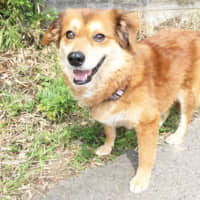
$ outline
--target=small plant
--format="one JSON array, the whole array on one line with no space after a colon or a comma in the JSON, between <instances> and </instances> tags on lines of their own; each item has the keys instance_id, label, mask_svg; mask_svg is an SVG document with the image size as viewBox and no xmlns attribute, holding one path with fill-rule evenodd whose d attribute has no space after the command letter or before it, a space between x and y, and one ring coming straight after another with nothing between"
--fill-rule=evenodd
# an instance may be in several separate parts
<instances>
[{"instance_id":1,"label":"small plant","mask_svg":"<svg viewBox=\"0 0 200 200\"><path fill-rule=\"evenodd\" d=\"M114 153L115 155L119 155L125 151L126 150L131 149L135 147L137 143L136 134L135 136L135 131L131 130L126 130L125 128L122 128L118 129L117 133L117 137L115 143L114 149Z\"/></svg>"},{"instance_id":2,"label":"small plant","mask_svg":"<svg viewBox=\"0 0 200 200\"><path fill-rule=\"evenodd\" d=\"M84 126L82 126L77 123L74 124L72 129L71 132L71 139L74 140L80 140L83 145L84 143L84 145L94 149L94 150L98 147L104 142L105 138L104 133L103 126L97 122L93 123L95 124L91 124Z\"/></svg>"},{"instance_id":3,"label":"small plant","mask_svg":"<svg viewBox=\"0 0 200 200\"><path fill-rule=\"evenodd\" d=\"M3 97L1 97L0 102L0 107L3 107L10 116L16 116L22 112L24 111L29 112L33 111L33 110L35 107L35 101L32 99L31 99L26 102L25 103L21 96L22 95L18 95L20 94L14 96L11 94L7 92L3 91L2 94Z\"/></svg>"},{"instance_id":4,"label":"small plant","mask_svg":"<svg viewBox=\"0 0 200 200\"><path fill-rule=\"evenodd\" d=\"M86 145L81 145L81 147L79 151L74 151L74 154L75 156L70 163L70 165L78 170L82 170L86 168L86 163L89 163L94 156L94 151Z\"/></svg>"},{"instance_id":5,"label":"small plant","mask_svg":"<svg viewBox=\"0 0 200 200\"><path fill-rule=\"evenodd\" d=\"M39 101L39 105L37 107L38 111L44 112L48 118L49 119L53 121L59 120L59 121L63 119L64 116L69 113L73 112L77 110L77 106L75 101L72 97L71 92L68 87L64 84L64 80L61 78L51 81L49 81L47 77L42 76L43 81L42 85L45 85L45 87L41 86L39 86L38 90L37 97Z\"/></svg>"},{"instance_id":6,"label":"small plant","mask_svg":"<svg viewBox=\"0 0 200 200\"><path fill-rule=\"evenodd\" d=\"M0 3L0 48L4 49L11 48L9 49L21 48L28 45L32 45L39 36L41 32L39 29L42 29L41 25L45 25L46 21L51 21L55 16L55 14L52 10L45 14L44 12L41 12L41 4L40 0L1 0ZM50 15L47 13L52 13Z\"/></svg>"},{"instance_id":7,"label":"small plant","mask_svg":"<svg viewBox=\"0 0 200 200\"><path fill-rule=\"evenodd\" d=\"M170 114L167 119L159 130L160 134L166 133L167 132L171 132L171 133L176 131L176 129L180 120L180 116L179 111L176 105L174 105L171 109Z\"/></svg>"}]
</instances>

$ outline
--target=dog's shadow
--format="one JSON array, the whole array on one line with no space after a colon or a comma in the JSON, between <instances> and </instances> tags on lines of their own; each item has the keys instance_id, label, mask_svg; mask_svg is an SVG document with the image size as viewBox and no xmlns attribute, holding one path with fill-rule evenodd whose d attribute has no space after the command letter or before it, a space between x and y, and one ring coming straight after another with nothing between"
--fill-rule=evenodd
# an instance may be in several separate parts
<instances>
[{"instance_id":1,"label":"dog's shadow","mask_svg":"<svg viewBox=\"0 0 200 200\"><path fill-rule=\"evenodd\" d=\"M133 169L134 167L135 172L138 166L138 154L135 150L131 150L129 151L128 151L125 153L127 157L130 161L132 165Z\"/></svg>"}]
</instances>

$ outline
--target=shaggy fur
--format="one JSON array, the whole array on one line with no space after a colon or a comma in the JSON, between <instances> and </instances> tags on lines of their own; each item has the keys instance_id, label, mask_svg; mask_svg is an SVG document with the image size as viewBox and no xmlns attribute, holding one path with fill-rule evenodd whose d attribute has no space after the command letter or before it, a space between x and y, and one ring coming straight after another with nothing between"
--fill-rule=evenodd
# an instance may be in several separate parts
<instances>
[{"instance_id":1,"label":"shaggy fur","mask_svg":"<svg viewBox=\"0 0 200 200\"><path fill-rule=\"evenodd\" d=\"M193 110L199 105L200 83L200 33L191 31L172 29L162 30L152 37L150 37L141 42L136 43L136 32L139 25L138 14L115 9L102 11L103 10L85 9L67 9L54 21L45 34L41 44L47 44L52 41L56 41L59 48L59 53L64 76L75 97L81 105L89 107L92 115L95 119L104 124L106 139L105 144L96 150L98 155L106 155L110 153L112 149L116 135L116 127L121 126L135 129L137 134L139 154L139 160L137 172L135 176L130 183L130 190L134 192L140 192L147 188L155 158L159 124L161 125L164 120L160 121L162 115L166 118L172 105L176 101L180 104L181 120L176 133L167 138L167 142L171 144L177 144L181 143L188 124L191 118ZM70 53L75 51L81 51L85 56L84 64L78 68L79 72L83 70L90 72L105 55L104 61L88 83L82 85L78 85L74 83L76 69L68 62L67 57ZM122 88L126 88L124 94L117 100L108 100L114 93ZM99 33L103 34L106 38L100 42L95 41L93 36ZM73 39L66 38L66 32L71 30L76 34Z\"/></svg>"}]
</instances>

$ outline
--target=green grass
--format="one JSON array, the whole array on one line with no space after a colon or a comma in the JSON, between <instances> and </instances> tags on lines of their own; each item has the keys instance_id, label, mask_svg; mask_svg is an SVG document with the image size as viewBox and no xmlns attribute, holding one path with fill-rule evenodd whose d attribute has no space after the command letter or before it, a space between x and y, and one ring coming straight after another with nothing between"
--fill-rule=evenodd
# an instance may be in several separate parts
<instances>
[{"instance_id":1,"label":"green grass","mask_svg":"<svg viewBox=\"0 0 200 200\"><path fill-rule=\"evenodd\" d=\"M75 100L72 97L71 91L69 89L64 83L64 81L61 77L53 81L50 81L48 77L42 76L43 82L38 88L38 92L36 96L39 102L37 106L37 110L42 112L46 114L46 115L50 120L54 121L59 120L57 121L63 120L64 116L70 113L75 112L79 109L80 109L76 104Z\"/></svg>"},{"instance_id":2,"label":"green grass","mask_svg":"<svg viewBox=\"0 0 200 200\"><path fill-rule=\"evenodd\" d=\"M172 133L175 132L176 129L178 125L180 118L179 111L177 107L178 106L173 106L171 109L170 114L167 119L162 126L159 131L161 135L165 133L170 132Z\"/></svg>"},{"instance_id":3,"label":"green grass","mask_svg":"<svg viewBox=\"0 0 200 200\"><path fill-rule=\"evenodd\" d=\"M45 5L42 5L42 1L38 0L1 0L0 3L0 48L3 50L21 48L33 45L37 48L40 46L39 41L39 37L42 32L43 34L42 28L44 28L48 21L52 21L55 17L55 12L51 11L46 12L41 12L41 8L43 9Z\"/></svg>"},{"instance_id":4,"label":"green grass","mask_svg":"<svg viewBox=\"0 0 200 200\"><path fill-rule=\"evenodd\" d=\"M11 116L15 116L19 114L21 113L19 112L29 112L33 111L34 108L36 103L34 99L25 100L27 101L25 103L23 98L22 100L22 97L20 93L14 95L5 91L3 91L1 92L2 96L0 103L0 107L4 107L4 110Z\"/></svg>"}]
</instances>

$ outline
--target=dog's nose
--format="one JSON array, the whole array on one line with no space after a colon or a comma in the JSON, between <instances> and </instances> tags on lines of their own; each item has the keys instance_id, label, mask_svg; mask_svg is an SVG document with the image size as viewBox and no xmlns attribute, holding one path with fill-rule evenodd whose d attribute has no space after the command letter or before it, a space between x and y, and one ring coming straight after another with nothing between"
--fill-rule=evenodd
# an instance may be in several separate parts
<instances>
[{"instance_id":1,"label":"dog's nose","mask_svg":"<svg viewBox=\"0 0 200 200\"><path fill-rule=\"evenodd\" d=\"M83 53L79 51L75 52L71 52L68 56L68 60L71 65L75 67L78 67L82 65L85 59L85 57Z\"/></svg>"}]
</instances>

